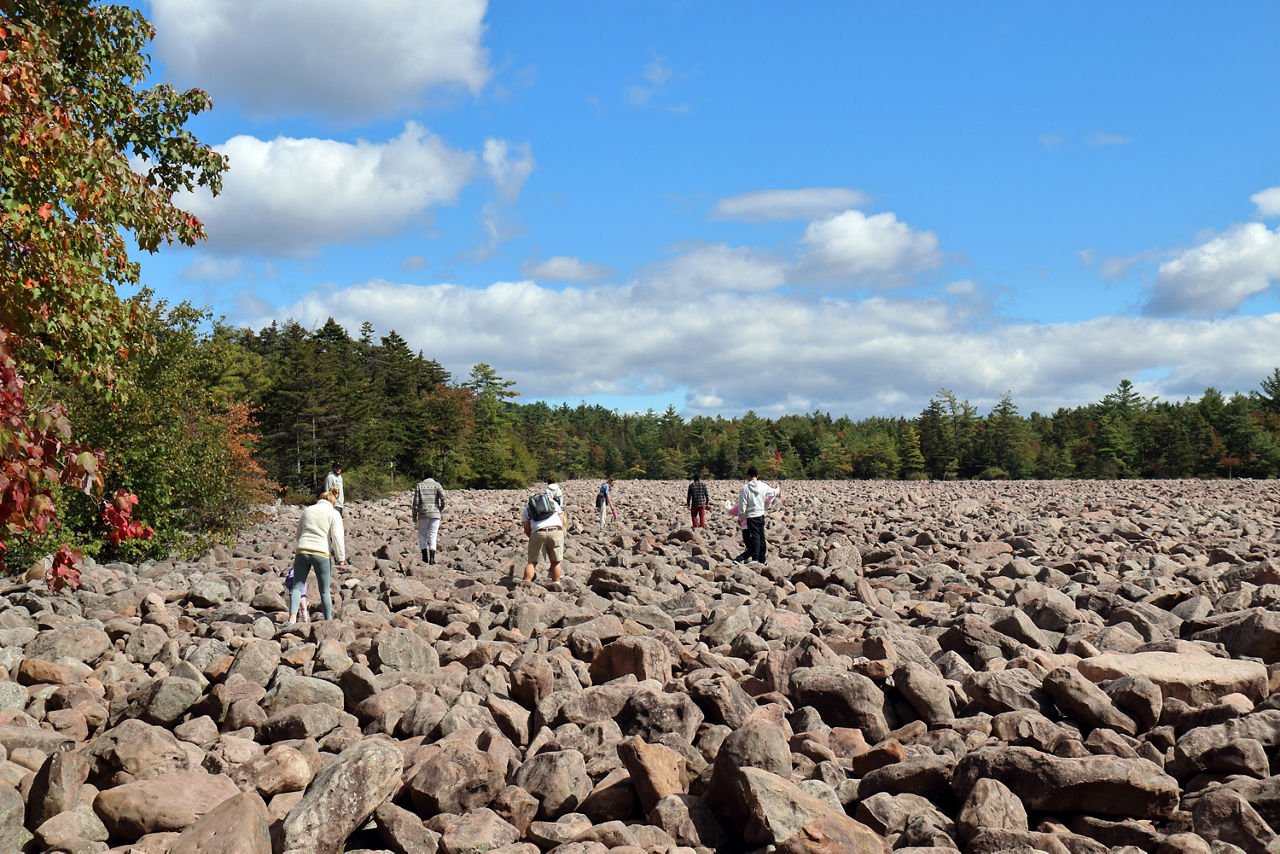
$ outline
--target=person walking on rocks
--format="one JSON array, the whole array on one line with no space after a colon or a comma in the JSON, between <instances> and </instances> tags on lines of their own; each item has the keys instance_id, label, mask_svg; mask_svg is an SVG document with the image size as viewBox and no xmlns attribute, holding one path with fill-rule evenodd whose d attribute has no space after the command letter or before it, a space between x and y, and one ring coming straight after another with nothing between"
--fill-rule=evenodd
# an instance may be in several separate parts
<instances>
[{"instance_id":1,"label":"person walking on rocks","mask_svg":"<svg viewBox=\"0 0 1280 854\"><path fill-rule=\"evenodd\" d=\"M442 512L446 505L445 492L440 484L435 480L433 471L429 469L424 472L424 479L415 486L412 503L412 517L417 529L419 544L423 561L429 564L435 564L437 538Z\"/></svg>"},{"instance_id":2,"label":"person walking on rocks","mask_svg":"<svg viewBox=\"0 0 1280 854\"><path fill-rule=\"evenodd\" d=\"M522 579L529 582L534 579L537 565L542 557L546 556L550 564L550 579L552 583L558 583L562 572L561 564L563 559L565 522L562 506L551 499L549 512L540 518L536 514L535 501L532 499L522 507L521 521L525 534L529 538L527 550L527 561ZM551 496L545 494L537 498Z\"/></svg>"},{"instance_id":3,"label":"person walking on rocks","mask_svg":"<svg viewBox=\"0 0 1280 854\"><path fill-rule=\"evenodd\" d=\"M336 491L337 499L334 505L339 515L344 515L345 497L342 475L342 467L339 462L335 461L331 465L331 470L327 473L325 481L325 491Z\"/></svg>"},{"instance_id":4,"label":"person walking on rocks","mask_svg":"<svg viewBox=\"0 0 1280 854\"><path fill-rule=\"evenodd\" d=\"M765 519L766 503L780 494L780 488L771 486L758 479L758 470L754 465L747 470L748 480L741 489L736 508L740 517L746 518L746 526L744 536L746 551L738 560L746 560L764 563L766 558Z\"/></svg>"},{"instance_id":5,"label":"person walking on rocks","mask_svg":"<svg viewBox=\"0 0 1280 854\"><path fill-rule=\"evenodd\" d=\"M336 559L339 570L345 566L345 537L342 517L335 508L339 493L332 488L321 494L316 502L303 510L297 530L295 553L291 575L288 623L294 624L301 598L306 589L309 574L314 570L318 583L325 620L332 619L330 583L332 569L331 556Z\"/></svg>"},{"instance_id":6,"label":"person walking on rocks","mask_svg":"<svg viewBox=\"0 0 1280 854\"><path fill-rule=\"evenodd\" d=\"M601 485L596 497L596 504L599 514L599 524L601 529L604 529L609 515L613 511L612 502L612 489L614 482L614 477L609 477L605 483ZM616 519L616 512L614 516Z\"/></svg>"},{"instance_id":7,"label":"person walking on rocks","mask_svg":"<svg viewBox=\"0 0 1280 854\"><path fill-rule=\"evenodd\" d=\"M688 485L686 500L686 506L690 509L691 517L691 526L695 528L700 527L705 529L706 509L709 502L709 497L706 485L702 483L699 474L694 474L693 481Z\"/></svg>"},{"instance_id":8,"label":"person walking on rocks","mask_svg":"<svg viewBox=\"0 0 1280 854\"><path fill-rule=\"evenodd\" d=\"M564 516L564 525L567 530L567 514L563 490L557 481L553 480L548 483L545 491L562 509L562 513Z\"/></svg>"}]
</instances>

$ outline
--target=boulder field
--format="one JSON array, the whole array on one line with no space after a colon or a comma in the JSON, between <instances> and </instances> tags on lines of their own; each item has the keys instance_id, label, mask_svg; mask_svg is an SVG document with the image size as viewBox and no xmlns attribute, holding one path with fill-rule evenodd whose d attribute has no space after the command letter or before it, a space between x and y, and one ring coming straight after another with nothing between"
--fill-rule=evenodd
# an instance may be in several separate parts
<instances>
[{"instance_id":1,"label":"boulder field","mask_svg":"<svg viewBox=\"0 0 1280 854\"><path fill-rule=\"evenodd\" d=\"M723 507L740 483L712 482L708 529L690 529L683 482L619 481L615 520L599 531L592 503L596 481L564 482L569 515L564 579L521 582L525 541L517 516L528 491L450 491L434 567L421 561L406 494L346 507L348 566L332 580L334 619L325 622L312 578L309 621L283 626L298 507L275 508L237 540L190 560L85 565L81 590L53 595L43 587L38 567L0 588L0 851L276 854L387 852L462 854L635 854L1042 851L1058 854L1280 851L1280 695L1280 484L1230 481L945 483L787 482L768 522L768 562L740 565L741 531Z\"/></svg>"}]
</instances>

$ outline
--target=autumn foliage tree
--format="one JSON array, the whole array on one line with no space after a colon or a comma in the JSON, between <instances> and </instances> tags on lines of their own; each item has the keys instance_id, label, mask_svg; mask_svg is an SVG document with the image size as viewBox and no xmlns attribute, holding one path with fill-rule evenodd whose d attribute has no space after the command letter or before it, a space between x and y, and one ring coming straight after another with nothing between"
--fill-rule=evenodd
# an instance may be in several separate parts
<instances>
[{"instance_id":1,"label":"autumn foliage tree","mask_svg":"<svg viewBox=\"0 0 1280 854\"><path fill-rule=\"evenodd\" d=\"M100 455L71 441L73 429L52 390L71 383L110 399L129 393L118 377L120 363L152 346L135 325L134 307L117 295L117 288L138 284L139 266L128 258L128 238L148 252L174 240L189 246L204 236L201 222L172 203L173 193L200 185L218 192L225 160L182 128L189 117L211 106L206 94L198 90L179 92L167 86L140 88L149 70L145 48L155 32L139 11L121 6L95 5L87 0L0 0L0 320L4 394L0 396L0 450L5 466L0 480L4 544L36 536L56 523L55 486L76 483L97 496L103 487ZM132 512L132 504L112 499L116 521Z\"/></svg>"}]
</instances>

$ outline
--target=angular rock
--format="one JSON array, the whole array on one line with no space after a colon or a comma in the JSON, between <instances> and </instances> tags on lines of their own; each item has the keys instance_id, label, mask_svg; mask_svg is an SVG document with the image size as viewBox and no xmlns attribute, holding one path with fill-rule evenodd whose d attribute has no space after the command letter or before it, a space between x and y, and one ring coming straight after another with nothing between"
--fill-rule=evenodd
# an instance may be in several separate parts
<instances>
[{"instance_id":1,"label":"angular rock","mask_svg":"<svg viewBox=\"0 0 1280 854\"><path fill-rule=\"evenodd\" d=\"M967 843L981 829L1025 831L1029 829L1027 812L1022 802L1010 788L998 780L987 778L980 778L975 781L964 802L956 821L956 828L960 841Z\"/></svg>"},{"instance_id":2,"label":"angular rock","mask_svg":"<svg viewBox=\"0 0 1280 854\"><path fill-rule=\"evenodd\" d=\"M1027 747L981 748L966 755L957 765L951 784L957 793L968 793L980 778L996 779L1018 794L1027 809L1040 811L1077 812L1155 818L1168 816L1177 808L1180 794L1177 781L1148 760L1107 757L1058 758Z\"/></svg>"},{"instance_id":3,"label":"angular rock","mask_svg":"<svg viewBox=\"0 0 1280 854\"><path fill-rule=\"evenodd\" d=\"M1130 654L1110 653L1083 659L1078 664L1079 672L1095 683L1127 677L1144 677L1159 686L1165 698L1172 697L1194 706L1206 705L1229 693L1241 693L1258 703L1268 694L1268 679L1266 666L1259 663L1167 652L1137 652Z\"/></svg>"},{"instance_id":4,"label":"angular rock","mask_svg":"<svg viewBox=\"0 0 1280 854\"><path fill-rule=\"evenodd\" d=\"M618 746L618 754L630 775L631 781L640 800L641 808L646 812L651 811L658 801L670 795L685 793L685 759L679 754L661 744L651 745L636 736L622 741Z\"/></svg>"},{"instance_id":5,"label":"angular rock","mask_svg":"<svg viewBox=\"0 0 1280 854\"><path fill-rule=\"evenodd\" d=\"M1073 667L1060 667L1047 674L1042 683L1043 690L1063 711L1075 720L1091 728L1104 727L1131 735L1136 735L1137 726L1133 719L1116 708L1107 694Z\"/></svg>"},{"instance_id":6,"label":"angular rock","mask_svg":"<svg viewBox=\"0 0 1280 854\"><path fill-rule=\"evenodd\" d=\"M95 800L94 809L114 837L134 839L148 833L184 830L226 800L241 793L229 777L195 771L183 771L129 783L102 791Z\"/></svg>"},{"instance_id":7,"label":"angular rock","mask_svg":"<svg viewBox=\"0 0 1280 854\"><path fill-rule=\"evenodd\" d=\"M523 762L513 782L539 801L538 815L544 820L553 820L565 813L575 811L592 790L592 784L582 754L574 749L539 754Z\"/></svg>"},{"instance_id":8,"label":"angular rock","mask_svg":"<svg viewBox=\"0 0 1280 854\"><path fill-rule=\"evenodd\" d=\"M280 851L284 854L316 854L338 850L353 831L363 825L376 808L390 797L399 787L404 760L402 753L391 743L375 739L366 739L345 750L320 770L305 791L302 798L283 821Z\"/></svg>"},{"instance_id":9,"label":"angular rock","mask_svg":"<svg viewBox=\"0 0 1280 854\"><path fill-rule=\"evenodd\" d=\"M182 832L169 850L169 854L260 854L270 854L272 849L266 804L256 794L246 793L228 798Z\"/></svg>"},{"instance_id":10,"label":"angular rock","mask_svg":"<svg viewBox=\"0 0 1280 854\"><path fill-rule=\"evenodd\" d=\"M845 672L825 667L803 667L794 669L790 676L790 692L798 705L815 707L828 725L862 729L869 741L874 743L886 737L889 730L884 714L884 694L870 679L857 673Z\"/></svg>"}]
</instances>

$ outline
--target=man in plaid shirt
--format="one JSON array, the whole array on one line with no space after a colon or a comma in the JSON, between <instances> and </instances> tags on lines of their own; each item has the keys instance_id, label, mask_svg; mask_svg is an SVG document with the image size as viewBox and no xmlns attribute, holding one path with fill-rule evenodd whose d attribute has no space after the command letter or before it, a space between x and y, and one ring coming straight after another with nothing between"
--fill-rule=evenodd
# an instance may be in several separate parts
<instances>
[{"instance_id":1,"label":"man in plaid shirt","mask_svg":"<svg viewBox=\"0 0 1280 854\"><path fill-rule=\"evenodd\" d=\"M695 474L692 482L689 486L687 491L686 506L690 508L692 528L701 527L705 529L705 511L709 501L707 487L700 481L700 475Z\"/></svg>"}]
</instances>

